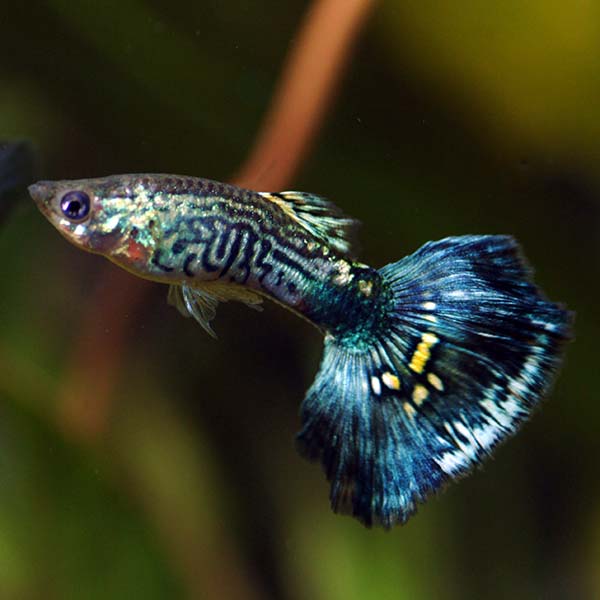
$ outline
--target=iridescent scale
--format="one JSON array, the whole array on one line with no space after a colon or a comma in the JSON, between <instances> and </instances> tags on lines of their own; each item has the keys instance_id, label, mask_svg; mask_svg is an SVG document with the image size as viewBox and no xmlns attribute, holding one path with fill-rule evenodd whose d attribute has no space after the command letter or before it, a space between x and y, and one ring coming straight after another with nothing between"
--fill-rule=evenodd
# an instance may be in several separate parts
<instances>
[{"instance_id":1,"label":"iridescent scale","mask_svg":"<svg viewBox=\"0 0 600 600\"><path fill-rule=\"evenodd\" d=\"M378 306L381 278L376 270L349 259L350 247L347 241L338 243L339 250L346 250L345 254L331 250L327 233L320 239L304 225L302 212L298 211L292 201L300 193L290 192L278 194L260 193L200 178L148 177L140 176L129 186L130 190L140 190L155 209L161 235L148 265L148 276L192 287L200 286L208 294L212 288L223 294L224 287L210 284L229 284L246 287L281 303L324 329L333 329L347 326L349 311L358 319L371 313ZM334 216L328 204L323 203L323 212L327 211L333 229L338 223L342 231L355 223L337 212Z\"/></svg>"}]
</instances>

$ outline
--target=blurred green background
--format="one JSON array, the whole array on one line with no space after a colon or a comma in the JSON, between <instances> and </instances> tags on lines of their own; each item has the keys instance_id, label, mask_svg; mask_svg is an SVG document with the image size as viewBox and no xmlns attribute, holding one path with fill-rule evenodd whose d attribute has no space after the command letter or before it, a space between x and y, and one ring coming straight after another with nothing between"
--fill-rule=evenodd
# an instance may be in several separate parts
<instances>
[{"instance_id":1,"label":"blurred green background","mask_svg":"<svg viewBox=\"0 0 600 600\"><path fill-rule=\"evenodd\" d=\"M218 343L167 305L164 286L149 286L131 307L122 288L110 311L95 311L118 271L99 257L84 254L62 240L25 196L0 229L2 272L0 303L0 599L201 598L367 599L372 598L600 598L600 515L597 284L600 262L600 3L549 0L474 2L384 0L376 6L359 39L332 108L311 153L291 187L325 195L362 221L362 260L377 267L397 259L429 240L453 234L503 232L518 236L547 295L577 311L576 335L552 395L528 426L479 471L427 503L407 525L385 534L329 512L327 484L318 466L305 463L294 451L298 406L317 369L322 345L316 330L273 304L260 314L235 304L221 306L215 323ZM171 0L50 1L3 5L0 24L0 138L32 139L40 153L39 173L45 178L79 178L126 172L175 172L228 180L247 155L276 84L288 48L310 3L298 0ZM77 360L94 354L78 337L87 327L110 338L115 318L123 324L115 382L97 381ZM84 392L75 398L75 418L64 408L65 382L81 366L86 375L81 389L111 388L101 430L89 435L75 423L97 410Z\"/></svg>"}]
</instances>

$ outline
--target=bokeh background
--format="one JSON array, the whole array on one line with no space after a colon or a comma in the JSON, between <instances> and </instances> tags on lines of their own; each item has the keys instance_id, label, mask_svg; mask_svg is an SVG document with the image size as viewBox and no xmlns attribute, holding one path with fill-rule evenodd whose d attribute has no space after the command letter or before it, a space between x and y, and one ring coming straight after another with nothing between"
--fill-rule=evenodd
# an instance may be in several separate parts
<instances>
[{"instance_id":1,"label":"bokeh background","mask_svg":"<svg viewBox=\"0 0 600 600\"><path fill-rule=\"evenodd\" d=\"M532 421L483 468L427 503L409 523L386 534L329 512L327 484L319 468L297 457L293 443L299 404L317 369L322 345L317 331L273 304L260 314L233 303L221 306L215 323L218 343L167 305L164 286L142 284L100 258L75 250L44 220L24 193L0 227L0 599L208 598L359 599L380 598L600 598L600 506L597 284L600 262L600 3L550 0L473 2L380 1L359 28L325 118L288 187L324 194L362 221L362 260L377 267L397 259L428 241L451 234L504 232L518 236L547 295L577 311L576 336L550 398ZM34 1L3 6L0 25L0 139L29 139L36 145L40 178L77 178L125 172L175 172L229 180L248 156L311 2L296 0L112 0L104 2Z\"/></svg>"}]
</instances>

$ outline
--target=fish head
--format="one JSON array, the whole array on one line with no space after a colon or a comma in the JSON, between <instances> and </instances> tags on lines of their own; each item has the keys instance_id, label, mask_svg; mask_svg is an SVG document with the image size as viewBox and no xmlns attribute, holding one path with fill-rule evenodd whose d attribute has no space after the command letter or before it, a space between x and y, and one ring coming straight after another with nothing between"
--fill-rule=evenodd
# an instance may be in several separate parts
<instances>
[{"instance_id":1,"label":"fish head","mask_svg":"<svg viewBox=\"0 0 600 600\"><path fill-rule=\"evenodd\" d=\"M103 178L55 181L42 181L32 185L27 189L40 210L65 238L81 249L103 255L125 268L142 275L160 237L160 219L150 196L134 176L112 176Z\"/></svg>"}]
</instances>

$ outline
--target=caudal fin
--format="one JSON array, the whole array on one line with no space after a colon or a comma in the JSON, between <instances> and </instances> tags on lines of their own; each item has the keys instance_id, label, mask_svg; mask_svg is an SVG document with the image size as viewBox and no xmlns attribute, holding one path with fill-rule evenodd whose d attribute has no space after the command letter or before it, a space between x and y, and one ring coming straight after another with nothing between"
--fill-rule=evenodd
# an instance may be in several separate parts
<instances>
[{"instance_id":1,"label":"caudal fin","mask_svg":"<svg viewBox=\"0 0 600 600\"><path fill-rule=\"evenodd\" d=\"M326 341L321 368L301 407L302 429L298 437L300 449L308 458L321 461L331 486L331 501L334 511L350 513L367 526L377 524L387 528L406 521L426 498L446 482L463 475L489 455L496 445L517 431L547 391L570 334L571 315L559 305L548 302L530 279L530 272L513 238L506 236L462 236L427 243L413 254L378 271L394 295L392 308L386 318L386 334L375 336L368 348L353 348L330 337Z\"/></svg>"}]
</instances>

